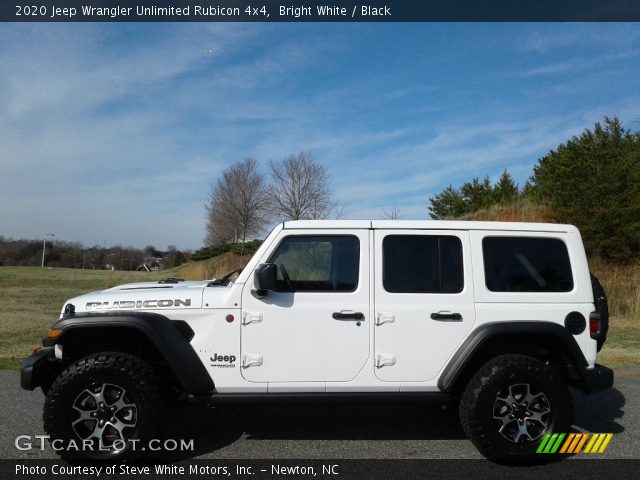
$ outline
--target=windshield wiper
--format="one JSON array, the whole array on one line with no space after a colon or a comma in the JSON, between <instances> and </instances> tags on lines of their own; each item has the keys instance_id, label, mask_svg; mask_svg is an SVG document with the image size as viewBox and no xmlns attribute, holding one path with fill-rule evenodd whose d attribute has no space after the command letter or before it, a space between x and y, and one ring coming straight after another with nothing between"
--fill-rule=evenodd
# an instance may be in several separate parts
<instances>
[{"instance_id":1,"label":"windshield wiper","mask_svg":"<svg viewBox=\"0 0 640 480\"><path fill-rule=\"evenodd\" d=\"M207 286L215 286L220 285L225 286L229 284L230 283L230 279L234 274L242 272L242 268L233 271L227 274L221 278L219 279L215 279L208 283Z\"/></svg>"}]
</instances>

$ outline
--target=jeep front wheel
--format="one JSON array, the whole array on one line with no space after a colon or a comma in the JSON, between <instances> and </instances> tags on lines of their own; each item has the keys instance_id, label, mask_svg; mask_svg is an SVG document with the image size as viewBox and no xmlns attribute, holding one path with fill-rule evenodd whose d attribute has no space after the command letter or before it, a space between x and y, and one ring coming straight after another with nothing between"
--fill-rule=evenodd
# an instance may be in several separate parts
<instances>
[{"instance_id":1,"label":"jeep front wheel","mask_svg":"<svg viewBox=\"0 0 640 480\"><path fill-rule=\"evenodd\" d=\"M64 459L118 459L130 456L142 449L158 430L164 403L164 396L155 372L146 362L132 355L116 352L107 352L90 355L68 366L53 383L45 400L44 413L45 430L50 436L52 446Z\"/></svg>"},{"instance_id":2,"label":"jeep front wheel","mask_svg":"<svg viewBox=\"0 0 640 480\"><path fill-rule=\"evenodd\" d=\"M489 361L480 368L470 380L461 398L460 405L460 418L464 431L482 454L488 458L502 460L522 460L532 458L544 434L550 432L567 432L572 422L572 407L569 392L562 379L553 369L541 361L524 355L500 355Z\"/></svg>"}]
</instances>

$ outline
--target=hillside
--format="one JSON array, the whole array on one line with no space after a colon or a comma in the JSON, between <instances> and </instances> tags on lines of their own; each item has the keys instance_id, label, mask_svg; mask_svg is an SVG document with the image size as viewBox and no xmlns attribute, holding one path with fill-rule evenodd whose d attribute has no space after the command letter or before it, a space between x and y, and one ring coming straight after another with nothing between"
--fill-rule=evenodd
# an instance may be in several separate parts
<instances>
[{"instance_id":1,"label":"hillside","mask_svg":"<svg viewBox=\"0 0 640 480\"><path fill-rule=\"evenodd\" d=\"M516 221L523 222L553 222L549 218L550 210L540 205L527 200L518 200L512 204L504 205L497 205L455 218L457 220L494 221L503 221L512 222Z\"/></svg>"},{"instance_id":2,"label":"hillside","mask_svg":"<svg viewBox=\"0 0 640 480\"><path fill-rule=\"evenodd\" d=\"M163 278L170 277L181 278L187 280L199 280L219 278L232 271L244 267L250 259L252 255L247 255L241 256L231 252L227 252L220 255L204 260L195 262L188 262L172 269L163 271Z\"/></svg>"}]
</instances>

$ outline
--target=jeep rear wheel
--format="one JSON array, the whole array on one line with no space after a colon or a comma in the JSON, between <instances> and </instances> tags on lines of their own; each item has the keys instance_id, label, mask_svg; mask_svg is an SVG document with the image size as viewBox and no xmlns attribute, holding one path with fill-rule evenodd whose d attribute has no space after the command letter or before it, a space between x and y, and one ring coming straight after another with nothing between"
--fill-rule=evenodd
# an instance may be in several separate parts
<instances>
[{"instance_id":1,"label":"jeep rear wheel","mask_svg":"<svg viewBox=\"0 0 640 480\"><path fill-rule=\"evenodd\" d=\"M65 459L108 459L113 460L131 456L142 449L158 430L165 401L164 396L155 372L146 362L132 355L116 352L106 352L88 356L68 366L52 384L45 402L44 411L45 432L49 433L53 448Z\"/></svg>"},{"instance_id":2,"label":"jeep rear wheel","mask_svg":"<svg viewBox=\"0 0 640 480\"><path fill-rule=\"evenodd\" d=\"M572 422L572 409L570 396L567 388L560 376L550 367L541 361L524 355L502 355L492 359L481 367L470 380L462 396L460 403L460 418L464 431L483 455L491 459L506 460L521 460L533 458L539 443L546 432L567 432Z\"/></svg>"}]
</instances>

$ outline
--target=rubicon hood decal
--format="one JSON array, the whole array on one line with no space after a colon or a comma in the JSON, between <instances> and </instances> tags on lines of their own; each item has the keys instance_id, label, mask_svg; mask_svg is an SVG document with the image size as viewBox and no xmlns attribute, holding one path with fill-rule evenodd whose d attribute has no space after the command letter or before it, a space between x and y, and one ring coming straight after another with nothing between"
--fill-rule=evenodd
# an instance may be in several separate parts
<instances>
[{"instance_id":1,"label":"rubicon hood decal","mask_svg":"<svg viewBox=\"0 0 640 480\"><path fill-rule=\"evenodd\" d=\"M125 310L138 309L161 308L170 308L191 307L191 298L187 298L185 299L160 299L138 300L129 300L108 302L86 302L86 311L98 310L127 309Z\"/></svg>"}]
</instances>

